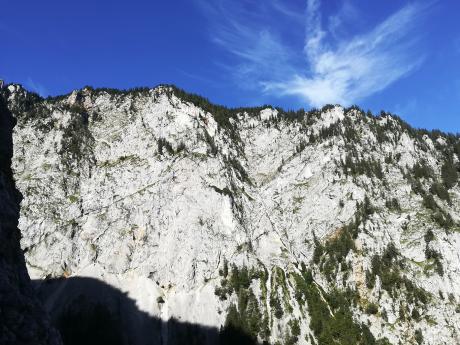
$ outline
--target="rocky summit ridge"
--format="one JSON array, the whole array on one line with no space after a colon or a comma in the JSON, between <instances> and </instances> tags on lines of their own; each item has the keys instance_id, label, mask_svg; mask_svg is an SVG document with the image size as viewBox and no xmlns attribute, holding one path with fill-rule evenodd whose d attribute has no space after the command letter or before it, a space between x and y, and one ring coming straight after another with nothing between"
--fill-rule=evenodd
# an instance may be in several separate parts
<instances>
[{"instance_id":1,"label":"rocky summit ridge","mask_svg":"<svg viewBox=\"0 0 460 345\"><path fill-rule=\"evenodd\" d=\"M0 94L14 118L12 168L15 183L22 196L18 228L30 278L44 281L36 288L45 296L43 302L55 322L73 311L65 281L77 277L91 277L124 292L143 313L162 321L156 336L149 334L148 327L136 331L135 322L125 315L119 315L130 344L176 344L171 332L170 319L220 330L213 340L192 330L189 338L229 344L237 329L247 341L272 344L460 344L460 196L459 177L460 137L436 131L415 130L396 116L383 112L376 117L356 107L326 106L321 109L290 111L269 107L230 109L212 104L205 99L168 85L124 91L86 87L64 96L44 99L23 89L20 85L9 85ZM57 278L59 287L49 293L45 281ZM79 289L74 287L70 295L79 296Z\"/></svg>"}]
</instances>

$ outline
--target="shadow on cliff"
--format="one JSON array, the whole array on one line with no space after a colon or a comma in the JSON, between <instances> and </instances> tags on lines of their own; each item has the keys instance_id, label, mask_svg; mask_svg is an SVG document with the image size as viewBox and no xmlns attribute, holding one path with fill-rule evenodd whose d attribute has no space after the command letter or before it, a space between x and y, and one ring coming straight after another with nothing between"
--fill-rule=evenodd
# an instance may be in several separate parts
<instances>
[{"instance_id":1,"label":"shadow on cliff","mask_svg":"<svg viewBox=\"0 0 460 345\"><path fill-rule=\"evenodd\" d=\"M17 265L21 265L25 268L24 258L21 254L20 245L20 234L18 226L20 211L20 203L23 197L16 187L14 182L12 170L13 144L13 129L16 124L16 120L9 110L2 94L0 94L0 194L1 198L0 203L0 225L2 230L0 236L0 257L7 261L14 259L10 264Z\"/></svg>"},{"instance_id":2,"label":"shadow on cliff","mask_svg":"<svg viewBox=\"0 0 460 345\"><path fill-rule=\"evenodd\" d=\"M124 344L143 345L180 345L184 344L193 345L203 344L240 345L257 345L257 341L240 330L230 327L225 327L221 329L185 322L175 319L164 321L139 310L135 301L119 290L97 279L80 277L72 277L70 278L51 279L40 281L33 281L38 295L49 314L54 325L60 331L64 345L105 345L120 345Z\"/></svg>"},{"instance_id":3,"label":"shadow on cliff","mask_svg":"<svg viewBox=\"0 0 460 345\"><path fill-rule=\"evenodd\" d=\"M60 338L56 331L51 327L45 311L36 297L27 272L24 256L20 246L20 233L18 226L22 196L15 186L12 170L13 144L13 131L16 121L7 106L7 89L0 89L0 344L7 345L35 344L40 345L61 345Z\"/></svg>"}]
</instances>

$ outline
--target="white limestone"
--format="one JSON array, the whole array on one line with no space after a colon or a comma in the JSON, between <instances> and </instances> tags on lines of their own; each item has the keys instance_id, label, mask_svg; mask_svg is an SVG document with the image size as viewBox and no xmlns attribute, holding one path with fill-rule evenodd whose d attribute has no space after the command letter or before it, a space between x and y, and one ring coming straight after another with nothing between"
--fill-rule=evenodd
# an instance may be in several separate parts
<instances>
[{"instance_id":1,"label":"white limestone","mask_svg":"<svg viewBox=\"0 0 460 345\"><path fill-rule=\"evenodd\" d=\"M365 121L353 121L362 138L355 149L366 157L373 157L381 162L389 186L384 186L381 181L362 176L355 181L341 173L340 163L348 154L343 138L336 136L307 145L303 151L296 153L296 146L303 140L308 143L308 136L347 118L358 119L361 115L353 111L347 114L338 106L322 114L311 127L302 130L297 122L280 121L268 127L264 125L280 115L277 110L263 109L259 117L241 116L233 122L242 142L233 142L228 132L219 126L212 114L171 96L161 86L145 95L115 94L85 90L78 93L89 116L88 132L83 133L79 156L60 151L68 145L67 130L76 135L73 128L79 116L61 106L77 103L77 92L58 102L49 105L51 126L48 131L37 129L42 119L20 120L14 134L14 170L16 182L23 195L20 224L29 272L34 279L48 276L88 276L98 278L128 293L141 310L164 319L175 316L181 320L219 327L223 324L228 301L221 302L213 293L220 280L218 272L224 259L237 264L256 265L258 260L269 268L275 266L286 268L299 261L309 263L313 254L314 236L323 241L353 219L357 202L362 202L366 194L379 210L361 230L358 239L362 246L362 255L349 255L357 273L370 268L373 254L381 254L390 242L394 242L407 262L407 274L416 284L434 295L426 316L436 321L396 323L398 310L393 311L392 300L385 291L379 301L364 285L359 288L388 312L388 322L355 309L356 318L371 323L370 329L376 337L387 337L391 342L413 343L413 330L422 328L426 344L453 344L460 330L460 314L455 311L458 304L440 300L439 291L460 301L460 237L457 231L447 233L431 221L418 196L413 193L401 170L424 157L438 172L441 153L436 151L430 139L426 139L430 152L421 152L413 138L404 132L396 142L379 145ZM432 271L425 275L420 267L426 264L424 234L431 228L437 237L431 245L443 255L444 277ZM460 219L459 188L451 190L452 204L444 206L454 219ZM161 155L157 149L160 138L168 141L175 151L182 144L186 149L171 155L165 147ZM385 208L385 198L398 198L402 212L398 215ZM247 172L251 183L244 180L229 159L237 161ZM384 163L385 157L389 152L402 154L400 160L392 164ZM303 319L299 344L305 344L309 318ZM211 138L218 149L217 155L212 153L206 135ZM349 286L357 286L360 274L350 277ZM282 339L283 334L274 328L272 340ZM383 126L394 119L384 118L379 123ZM315 268L315 277L320 283L323 279ZM166 302L161 306L155 301L161 296ZM16 87L9 86L14 101ZM295 315L301 315L294 301Z\"/></svg>"}]
</instances>

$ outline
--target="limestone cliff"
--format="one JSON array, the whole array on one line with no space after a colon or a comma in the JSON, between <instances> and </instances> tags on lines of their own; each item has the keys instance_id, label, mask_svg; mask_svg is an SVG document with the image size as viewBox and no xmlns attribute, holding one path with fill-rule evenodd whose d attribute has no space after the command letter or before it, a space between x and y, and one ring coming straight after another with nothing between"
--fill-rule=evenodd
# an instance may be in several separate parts
<instances>
[{"instance_id":1,"label":"limestone cliff","mask_svg":"<svg viewBox=\"0 0 460 345\"><path fill-rule=\"evenodd\" d=\"M4 95L15 118L13 168L16 184L23 196L19 222L28 270L33 278L58 277L95 277L127 293L144 312L165 321L171 318L215 328L244 330L254 341L287 344L399 344L450 344L460 342L460 255L460 191L458 180L460 146L458 136L414 129L390 113L373 116L353 107L328 106L318 110L291 112L270 108L226 109L169 86L125 91L86 88L61 97L44 100L16 85L10 85ZM167 330L161 330L167 343Z\"/></svg>"}]
</instances>

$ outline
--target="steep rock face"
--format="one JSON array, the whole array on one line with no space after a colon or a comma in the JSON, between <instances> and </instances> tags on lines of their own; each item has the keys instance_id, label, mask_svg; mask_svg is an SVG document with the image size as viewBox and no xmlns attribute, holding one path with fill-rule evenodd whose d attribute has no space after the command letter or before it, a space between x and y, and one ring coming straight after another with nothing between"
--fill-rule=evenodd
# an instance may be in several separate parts
<instances>
[{"instance_id":1,"label":"steep rock face","mask_svg":"<svg viewBox=\"0 0 460 345\"><path fill-rule=\"evenodd\" d=\"M16 183L24 197L19 222L28 268L32 278L93 276L128 293L142 311L166 321L171 318L212 327L224 327L222 334L233 328L241 329L258 341L307 344L324 343L406 343L449 344L459 342L460 308L460 269L458 159L460 148L458 138L435 132L416 131L392 115L372 117L355 108L327 107L316 111L291 113L269 108L227 110L171 87L127 91L83 89L59 98L43 100L14 85L8 88L8 105L19 124L15 127L13 168ZM163 341L167 341L168 329L163 324ZM47 306L53 308L52 297Z\"/></svg>"},{"instance_id":2,"label":"steep rock face","mask_svg":"<svg viewBox=\"0 0 460 345\"><path fill-rule=\"evenodd\" d=\"M48 318L33 291L26 267L23 254L20 245L20 234L18 229L19 207L21 196L14 184L11 167L12 147L12 134L14 123L14 119L6 107L6 103L0 89L0 344L60 344L60 339L57 333L51 326Z\"/></svg>"}]
</instances>

